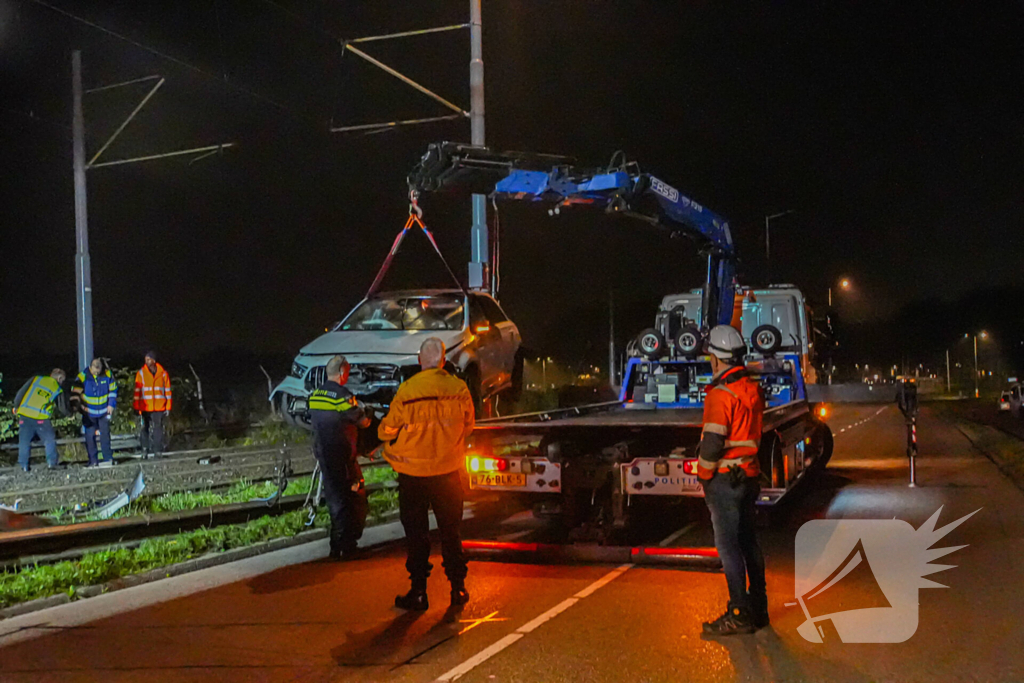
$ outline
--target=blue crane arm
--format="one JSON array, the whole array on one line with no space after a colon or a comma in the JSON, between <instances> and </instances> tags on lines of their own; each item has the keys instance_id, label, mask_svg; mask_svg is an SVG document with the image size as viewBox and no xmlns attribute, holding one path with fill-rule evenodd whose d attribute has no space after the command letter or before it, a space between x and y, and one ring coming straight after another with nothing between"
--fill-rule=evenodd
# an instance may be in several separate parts
<instances>
[{"instance_id":1,"label":"blue crane arm","mask_svg":"<svg viewBox=\"0 0 1024 683\"><path fill-rule=\"evenodd\" d=\"M590 174L578 179L573 177L572 168L557 167L549 171L511 169L506 177L494 184L494 192L499 195L522 199L528 196L538 200L555 200L570 204L583 203L596 205L611 211L627 211L677 232L686 233L720 250L723 255L734 256L733 240L727 221L665 182L649 174L624 171ZM656 200L656 209L643 211L631 204L648 196Z\"/></svg>"},{"instance_id":2,"label":"blue crane arm","mask_svg":"<svg viewBox=\"0 0 1024 683\"><path fill-rule=\"evenodd\" d=\"M494 152L486 148L445 142L432 144L409 178L410 189L418 192L439 190L459 186L474 186L476 191L508 199L555 203L556 207L582 205L602 208L609 213L619 213L694 239L709 259L702 311L712 311L713 315L702 315L701 326L707 329L717 324L728 324L732 319L736 254L728 222L667 183L649 174L640 172L636 164L622 164L616 168L585 170L577 168L570 158L545 155Z\"/></svg>"}]
</instances>

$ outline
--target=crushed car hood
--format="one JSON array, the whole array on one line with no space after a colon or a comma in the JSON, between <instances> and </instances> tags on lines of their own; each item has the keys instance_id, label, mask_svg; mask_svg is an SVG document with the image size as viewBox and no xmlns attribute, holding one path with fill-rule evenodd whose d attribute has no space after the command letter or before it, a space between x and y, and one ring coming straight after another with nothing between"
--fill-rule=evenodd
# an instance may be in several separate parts
<instances>
[{"instance_id":1,"label":"crushed car hood","mask_svg":"<svg viewBox=\"0 0 1024 683\"><path fill-rule=\"evenodd\" d=\"M327 355L331 354L358 355L395 355L408 356L417 354L422 343L429 337L436 337L442 340L449 349L459 342L463 334L461 330L396 331L342 331L332 332L322 335L301 349L301 355Z\"/></svg>"}]
</instances>

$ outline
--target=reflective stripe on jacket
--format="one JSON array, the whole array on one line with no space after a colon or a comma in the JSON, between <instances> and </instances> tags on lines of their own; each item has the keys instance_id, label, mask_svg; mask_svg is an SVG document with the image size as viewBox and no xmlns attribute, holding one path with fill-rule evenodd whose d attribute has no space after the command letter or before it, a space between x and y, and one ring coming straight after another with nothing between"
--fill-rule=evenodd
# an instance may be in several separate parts
<instances>
[{"instance_id":1,"label":"reflective stripe on jacket","mask_svg":"<svg viewBox=\"0 0 1024 683\"><path fill-rule=\"evenodd\" d=\"M90 370L82 371L77 377L76 385L72 390L79 400L85 412L91 416L101 417L106 415L108 407L112 409L116 407L117 399L117 384L110 372L106 371L98 376L93 376Z\"/></svg>"},{"instance_id":2,"label":"reflective stripe on jacket","mask_svg":"<svg viewBox=\"0 0 1024 683\"><path fill-rule=\"evenodd\" d=\"M308 406L315 437L314 444L316 458L342 458L347 462L354 459L357 449L358 427L363 420L364 414L355 397L343 386L334 381L328 380L311 392L308 399Z\"/></svg>"},{"instance_id":3,"label":"reflective stripe on jacket","mask_svg":"<svg viewBox=\"0 0 1024 683\"><path fill-rule=\"evenodd\" d=\"M36 376L31 382L16 410L17 415L29 419L40 420L51 419L55 403L62 390L57 380L49 376Z\"/></svg>"},{"instance_id":4,"label":"reflective stripe on jacket","mask_svg":"<svg viewBox=\"0 0 1024 683\"><path fill-rule=\"evenodd\" d=\"M467 385L461 380L442 369L430 369L418 373L400 386L387 414L378 427L378 436L384 443L383 455L397 472L408 475L424 477L446 474L464 467L465 442L475 425L475 417L473 401Z\"/></svg>"},{"instance_id":5,"label":"reflective stripe on jacket","mask_svg":"<svg viewBox=\"0 0 1024 683\"><path fill-rule=\"evenodd\" d=\"M155 373L150 371L148 366L144 365L136 374L133 404L134 410L141 412L160 412L169 411L172 406L172 394L169 376L164 367L157 362Z\"/></svg>"},{"instance_id":6,"label":"reflective stripe on jacket","mask_svg":"<svg viewBox=\"0 0 1024 683\"><path fill-rule=\"evenodd\" d=\"M709 434L724 438L724 447L717 453L706 453L703 444L698 461L698 478L706 480L711 479L716 471L723 471L736 466L742 468L747 476L756 477L760 474L758 453L763 423L764 405L764 396L758 381L747 374L744 368L736 367L728 370L716 379L711 389L707 392L704 405L702 437Z\"/></svg>"}]
</instances>

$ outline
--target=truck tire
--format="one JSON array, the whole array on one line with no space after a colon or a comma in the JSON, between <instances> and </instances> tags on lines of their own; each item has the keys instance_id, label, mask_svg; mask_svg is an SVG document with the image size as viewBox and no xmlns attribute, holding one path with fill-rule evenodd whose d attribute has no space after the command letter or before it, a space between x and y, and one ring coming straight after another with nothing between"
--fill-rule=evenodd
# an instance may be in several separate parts
<instances>
[{"instance_id":1,"label":"truck tire","mask_svg":"<svg viewBox=\"0 0 1024 683\"><path fill-rule=\"evenodd\" d=\"M703 339L700 330L696 326L688 325L682 328L677 335L675 341L675 346L677 353L685 358L690 359L697 357L702 352Z\"/></svg>"},{"instance_id":2,"label":"truck tire","mask_svg":"<svg viewBox=\"0 0 1024 683\"><path fill-rule=\"evenodd\" d=\"M782 345L782 335L779 329L772 325L762 325L755 329L751 336L751 344L756 352L766 355L771 355L778 351Z\"/></svg>"},{"instance_id":3,"label":"truck tire","mask_svg":"<svg viewBox=\"0 0 1024 683\"><path fill-rule=\"evenodd\" d=\"M834 443L834 438L830 428L826 423L821 422L819 428L819 436L821 440L821 452L813 466L820 472L824 471L833 453Z\"/></svg>"},{"instance_id":4,"label":"truck tire","mask_svg":"<svg viewBox=\"0 0 1024 683\"><path fill-rule=\"evenodd\" d=\"M649 360L657 360L664 355L666 348L666 343L663 335L657 330L653 328L648 328L640 333L637 339L637 347L643 357Z\"/></svg>"}]
</instances>

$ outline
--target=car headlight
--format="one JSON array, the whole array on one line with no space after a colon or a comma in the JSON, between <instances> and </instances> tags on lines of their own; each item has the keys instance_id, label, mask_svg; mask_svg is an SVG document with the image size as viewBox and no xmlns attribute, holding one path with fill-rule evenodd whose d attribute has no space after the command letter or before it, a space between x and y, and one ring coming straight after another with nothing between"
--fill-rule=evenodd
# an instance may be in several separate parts
<instances>
[{"instance_id":1,"label":"car headlight","mask_svg":"<svg viewBox=\"0 0 1024 683\"><path fill-rule=\"evenodd\" d=\"M308 368L297 362L293 361L291 368L291 376L299 379L303 378Z\"/></svg>"}]
</instances>

